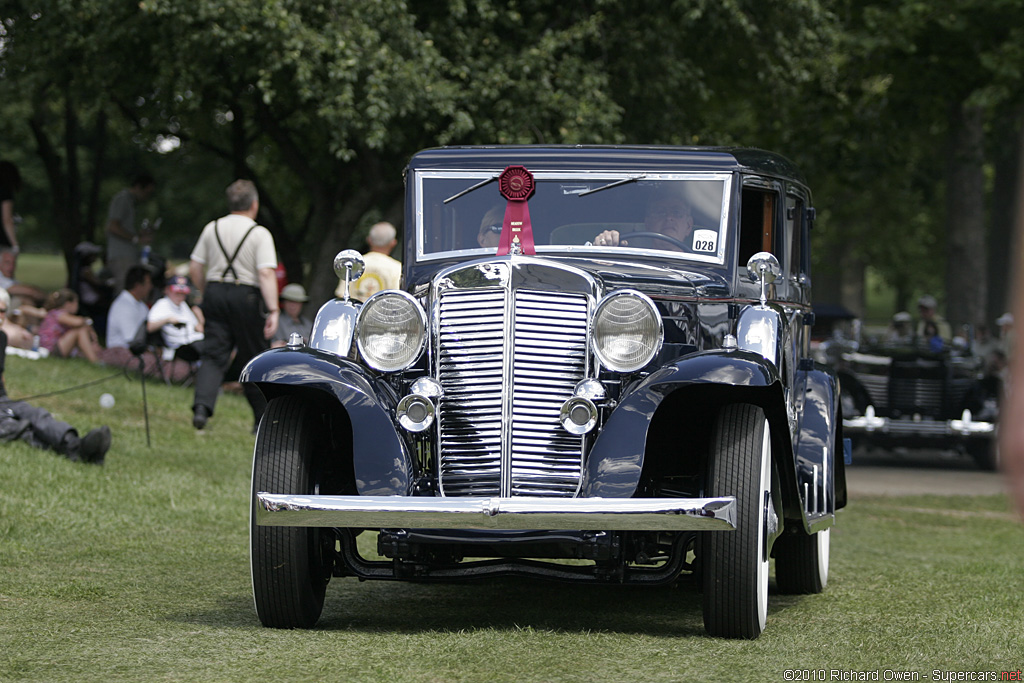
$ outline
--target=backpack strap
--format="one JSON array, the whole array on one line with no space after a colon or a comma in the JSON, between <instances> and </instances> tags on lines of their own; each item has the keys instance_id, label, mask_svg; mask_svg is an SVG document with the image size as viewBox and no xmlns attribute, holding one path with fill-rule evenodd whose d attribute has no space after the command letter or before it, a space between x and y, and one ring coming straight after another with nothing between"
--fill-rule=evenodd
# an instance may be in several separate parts
<instances>
[{"instance_id":1,"label":"backpack strap","mask_svg":"<svg viewBox=\"0 0 1024 683\"><path fill-rule=\"evenodd\" d=\"M222 273L221 277L222 281L230 273L234 283L238 283L238 276L233 266L235 260L239 254L242 247L248 237L255 228L259 227L256 222L250 227L238 244L233 254L229 256L227 250L222 242L217 229L219 221L215 221L214 232L218 245L227 261L227 266Z\"/></svg>"}]
</instances>

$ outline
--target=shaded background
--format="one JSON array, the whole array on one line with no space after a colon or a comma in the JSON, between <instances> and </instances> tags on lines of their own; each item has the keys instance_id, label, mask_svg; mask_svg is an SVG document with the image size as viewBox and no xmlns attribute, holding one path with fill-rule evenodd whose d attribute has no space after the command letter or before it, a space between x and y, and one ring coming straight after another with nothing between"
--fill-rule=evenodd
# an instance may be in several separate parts
<instances>
[{"instance_id":1,"label":"shaded background","mask_svg":"<svg viewBox=\"0 0 1024 683\"><path fill-rule=\"evenodd\" d=\"M154 247L172 259L185 259L204 222L224 212L223 188L235 177L251 177L261 189L263 223L272 229L290 279L305 283L315 301L329 298L335 282L329 256L344 247L364 248L365 229L381 217L402 226L402 168L415 150L436 145L512 143L645 143L759 146L783 153L801 166L814 192L818 218L813 235L815 301L839 303L877 322L913 305L920 293L934 293L953 324L991 322L1006 309L1012 216L1024 98L1024 0L845 1L837 0L636 1L458 0L312 2L220 0L118 2L113 0L6 0L0 15L0 156L18 163L26 184L15 200L25 249L68 253L82 239L102 241L107 201L141 169L158 178L158 192L141 211L164 222Z\"/></svg>"}]
</instances>

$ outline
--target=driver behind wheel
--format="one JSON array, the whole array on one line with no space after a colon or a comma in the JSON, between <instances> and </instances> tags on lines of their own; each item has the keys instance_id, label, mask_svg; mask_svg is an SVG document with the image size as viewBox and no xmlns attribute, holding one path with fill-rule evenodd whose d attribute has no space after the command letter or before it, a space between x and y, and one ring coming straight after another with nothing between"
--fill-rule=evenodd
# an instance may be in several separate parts
<instances>
[{"instance_id":1,"label":"driver behind wheel","mask_svg":"<svg viewBox=\"0 0 1024 683\"><path fill-rule=\"evenodd\" d=\"M678 188L664 187L655 190L647 206L644 222L644 230L662 234L686 245L690 245L694 224L691 210L689 205ZM629 246L628 240L620 238L620 233L616 230L607 230L597 234L592 243L598 246ZM654 248L673 251L682 251L678 244L668 241L654 239ZM621 236L628 237L628 233Z\"/></svg>"}]
</instances>

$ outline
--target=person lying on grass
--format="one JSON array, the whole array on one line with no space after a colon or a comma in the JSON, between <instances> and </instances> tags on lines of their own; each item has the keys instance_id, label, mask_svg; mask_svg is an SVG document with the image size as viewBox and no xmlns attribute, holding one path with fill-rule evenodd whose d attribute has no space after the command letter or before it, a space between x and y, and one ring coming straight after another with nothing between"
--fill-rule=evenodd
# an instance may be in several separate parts
<instances>
[{"instance_id":1,"label":"person lying on grass","mask_svg":"<svg viewBox=\"0 0 1024 683\"><path fill-rule=\"evenodd\" d=\"M21 401L11 401L7 395L4 380L7 340L6 334L0 329L0 442L10 442L18 438L35 447L52 450L74 461L102 465L112 441L110 429L105 425L91 430L83 437L69 424L56 419L46 410ZM10 303L10 297L6 289L0 288L0 324L6 316Z\"/></svg>"}]
</instances>

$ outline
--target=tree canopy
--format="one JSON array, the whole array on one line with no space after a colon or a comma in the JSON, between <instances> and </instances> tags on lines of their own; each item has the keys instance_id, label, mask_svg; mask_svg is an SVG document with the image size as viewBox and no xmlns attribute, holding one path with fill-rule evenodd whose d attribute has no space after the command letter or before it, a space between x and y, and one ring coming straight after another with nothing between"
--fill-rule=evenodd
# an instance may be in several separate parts
<instances>
[{"instance_id":1,"label":"tree canopy","mask_svg":"<svg viewBox=\"0 0 1024 683\"><path fill-rule=\"evenodd\" d=\"M51 233L65 253L80 239L101 236L105 200L137 168L150 168L160 181L159 204L169 245L188 250L202 223L223 210L221 192L233 177L251 177L259 185L264 213L292 279L305 280L315 299L328 296L334 284L329 255L346 246L360 247L361 230L379 217L401 222L402 168L416 149L447 144L578 143L742 144L779 150L805 168L821 211L815 238L823 244L816 283L829 296L840 297L839 278L856 281L870 262L905 300L926 288L941 294L942 279L951 278L951 290L979 277L974 261L947 258L946 246L961 255L985 250L986 210L996 168L1015 174L1016 163L994 164L997 153L1020 128L1023 0L913 1L781 0L656 0L556 3L544 0L299 1L153 0L125 3L104 0L12 0L0 26L0 156L13 157L49 188ZM975 301L950 297L951 318L968 323ZM958 152L980 139L978 154L962 161ZM949 198L972 198L962 206Z\"/></svg>"}]
</instances>

